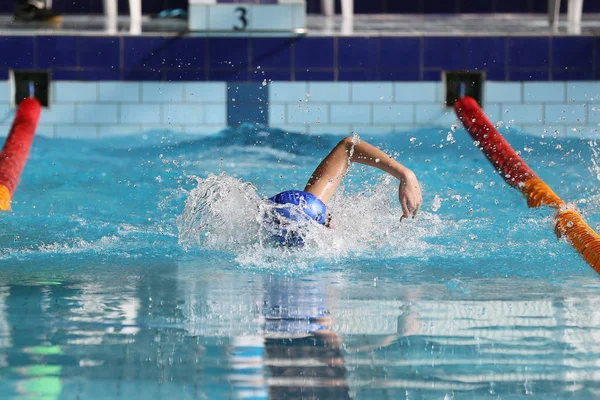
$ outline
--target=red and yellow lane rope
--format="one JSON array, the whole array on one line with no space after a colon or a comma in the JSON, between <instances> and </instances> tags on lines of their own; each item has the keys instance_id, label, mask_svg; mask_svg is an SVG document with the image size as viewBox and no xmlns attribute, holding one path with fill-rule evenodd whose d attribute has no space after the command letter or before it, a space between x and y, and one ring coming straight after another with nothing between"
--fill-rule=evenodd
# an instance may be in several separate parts
<instances>
[{"instance_id":1,"label":"red and yellow lane rope","mask_svg":"<svg viewBox=\"0 0 600 400\"><path fill-rule=\"evenodd\" d=\"M564 201L558 197L546 183L536 175L533 171L522 159L493 125L473 98L466 96L457 100L454 105L455 111L461 121L476 143L507 183L521 191L526 198L529 207L547 206L556 210L555 225L555 232L558 237L566 237L570 244L582 255L584 259L596 272L600 273L600 236L587 224L576 210L567 207Z\"/></svg>"},{"instance_id":2,"label":"red and yellow lane rope","mask_svg":"<svg viewBox=\"0 0 600 400\"><path fill-rule=\"evenodd\" d=\"M39 120L41 112L41 105L37 99L33 98L29 98L22 101L19 105L9 134L0 155L0 210L10 210L11 202L27 159Z\"/></svg>"}]
</instances>

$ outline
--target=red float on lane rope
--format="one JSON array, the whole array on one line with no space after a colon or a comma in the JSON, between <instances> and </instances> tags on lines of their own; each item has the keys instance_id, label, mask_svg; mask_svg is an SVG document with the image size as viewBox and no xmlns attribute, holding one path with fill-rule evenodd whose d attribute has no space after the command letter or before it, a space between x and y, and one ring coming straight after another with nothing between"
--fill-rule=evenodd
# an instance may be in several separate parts
<instances>
[{"instance_id":1,"label":"red float on lane rope","mask_svg":"<svg viewBox=\"0 0 600 400\"><path fill-rule=\"evenodd\" d=\"M0 210L10 210L10 204L26 162L28 154L32 144L39 120L41 112L41 104L36 98L29 98L22 101L19 105L9 134L0 155Z\"/></svg>"}]
</instances>

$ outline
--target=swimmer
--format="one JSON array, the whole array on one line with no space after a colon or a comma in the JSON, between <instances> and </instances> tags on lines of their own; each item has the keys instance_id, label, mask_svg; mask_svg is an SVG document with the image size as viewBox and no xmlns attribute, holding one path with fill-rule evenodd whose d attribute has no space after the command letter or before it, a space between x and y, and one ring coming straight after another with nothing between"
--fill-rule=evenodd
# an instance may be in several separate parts
<instances>
[{"instance_id":1,"label":"swimmer","mask_svg":"<svg viewBox=\"0 0 600 400\"><path fill-rule=\"evenodd\" d=\"M398 198L403 210L403 218L414 218L417 214L422 203L422 195L420 185L414 173L381 150L356 137L348 136L340 141L320 164L312 174L303 191L293 190L280 193L269 199L275 203L288 206L276 208L277 213L290 220L311 219L324 226L331 227L331 215L327 209L327 205L343 179L351 163L356 162L379 169L393 176L399 180ZM296 233L281 229L281 233L273 235L281 244L302 246L303 242L302 238Z\"/></svg>"}]
</instances>

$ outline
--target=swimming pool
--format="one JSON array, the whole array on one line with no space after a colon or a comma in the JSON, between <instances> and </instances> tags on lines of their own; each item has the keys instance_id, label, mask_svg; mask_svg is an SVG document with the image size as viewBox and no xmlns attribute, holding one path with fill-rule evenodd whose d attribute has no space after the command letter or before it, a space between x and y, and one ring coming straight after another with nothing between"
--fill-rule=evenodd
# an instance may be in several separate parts
<instances>
[{"instance_id":1,"label":"swimming pool","mask_svg":"<svg viewBox=\"0 0 600 400\"><path fill-rule=\"evenodd\" d=\"M555 239L550 210L529 210L519 194L504 184L463 130L446 128L418 129L362 138L387 150L416 172L424 189L424 205L418 219L401 222L395 182L374 171L353 166L340 194L331 203L337 229L312 229L304 249L282 249L262 240L256 211L261 199L284 189L302 188L317 163L342 136L312 136L244 125L239 128L200 137L165 131L150 131L120 138L79 140L37 138L13 204L14 213L1 215L0 258L0 391L2 397L87 398L283 398L287 397L346 398L590 398L599 395L596 300L600 297L597 275L566 242ZM596 142L563 138L550 131L539 138L503 126L507 138L521 155L562 198L577 205L593 228L599 222L598 157Z\"/></svg>"}]
</instances>

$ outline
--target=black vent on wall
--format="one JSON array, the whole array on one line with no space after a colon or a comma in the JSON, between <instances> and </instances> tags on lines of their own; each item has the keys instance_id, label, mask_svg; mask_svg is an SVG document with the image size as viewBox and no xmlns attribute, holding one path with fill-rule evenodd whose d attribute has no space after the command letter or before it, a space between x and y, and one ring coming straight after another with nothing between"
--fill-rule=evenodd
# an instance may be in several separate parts
<instances>
[{"instance_id":1,"label":"black vent on wall","mask_svg":"<svg viewBox=\"0 0 600 400\"><path fill-rule=\"evenodd\" d=\"M51 80L49 71L45 70L10 70L10 79L12 90L11 104L16 107L20 102L29 97L33 92L33 96L39 100L42 106L49 107L50 103L50 84Z\"/></svg>"},{"instance_id":2,"label":"black vent on wall","mask_svg":"<svg viewBox=\"0 0 600 400\"><path fill-rule=\"evenodd\" d=\"M483 87L485 79L485 72L455 71L443 71L443 79L445 91L445 106L453 106L456 100L463 95L469 96L475 99L481 107L482 106L483 98Z\"/></svg>"}]
</instances>

